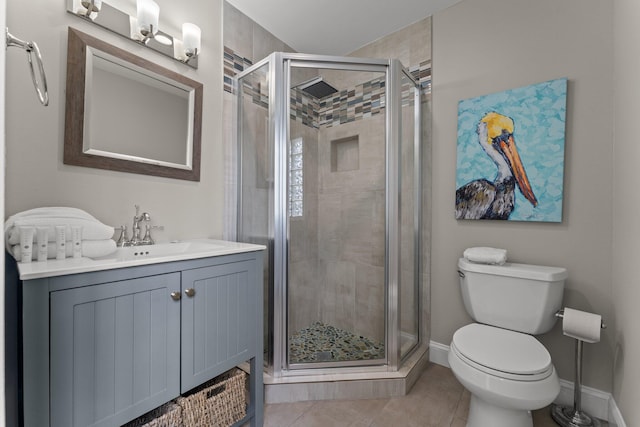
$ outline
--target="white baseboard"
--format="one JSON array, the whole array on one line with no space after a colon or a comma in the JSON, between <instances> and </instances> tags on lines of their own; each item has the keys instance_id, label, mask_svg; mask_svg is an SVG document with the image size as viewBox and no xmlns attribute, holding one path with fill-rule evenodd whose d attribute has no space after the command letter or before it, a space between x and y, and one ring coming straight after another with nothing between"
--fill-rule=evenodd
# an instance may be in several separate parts
<instances>
[{"instance_id":1,"label":"white baseboard","mask_svg":"<svg viewBox=\"0 0 640 427\"><path fill-rule=\"evenodd\" d=\"M590 387L582 386L581 405L583 410L589 414L603 420L609 421L610 427L626 427L621 413L615 402L611 393L601 391ZM429 347L430 362L447 367L449 367L448 358L449 346L430 340ZM561 389L559 396L554 402L563 405L573 405L574 395L574 386L573 382L560 379Z\"/></svg>"},{"instance_id":2,"label":"white baseboard","mask_svg":"<svg viewBox=\"0 0 640 427\"><path fill-rule=\"evenodd\" d=\"M609 409L608 413L609 427L627 427L627 426L617 405L612 395L609 401Z\"/></svg>"},{"instance_id":3,"label":"white baseboard","mask_svg":"<svg viewBox=\"0 0 640 427\"><path fill-rule=\"evenodd\" d=\"M436 342L430 340L429 347L429 358L430 362L443 366L450 368L448 361L449 346Z\"/></svg>"}]
</instances>

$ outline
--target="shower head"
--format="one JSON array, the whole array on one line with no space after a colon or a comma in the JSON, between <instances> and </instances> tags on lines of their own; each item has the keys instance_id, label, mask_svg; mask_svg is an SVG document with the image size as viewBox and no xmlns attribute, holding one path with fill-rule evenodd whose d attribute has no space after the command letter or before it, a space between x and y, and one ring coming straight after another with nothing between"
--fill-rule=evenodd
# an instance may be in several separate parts
<instances>
[{"instance_id":1,"label":"shower head","mask_svg":"<svg viewBox=\"0 0 640 427\"><path fill-rule=\"evenodd\" d=\"M338 92L336 88L324 81L322 77L318 76L297 85L293 88L297 88L303 91L317 99L323 98L332 94Z\"/></svg>"}]
</instances>

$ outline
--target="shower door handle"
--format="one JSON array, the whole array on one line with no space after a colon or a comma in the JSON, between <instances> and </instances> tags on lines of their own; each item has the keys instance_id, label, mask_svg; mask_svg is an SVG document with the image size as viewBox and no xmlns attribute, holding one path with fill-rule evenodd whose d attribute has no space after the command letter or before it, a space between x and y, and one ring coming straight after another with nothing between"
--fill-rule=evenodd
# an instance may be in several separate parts
<instances>
[{"instance_id":1,"label":"shower door handle","mask_svg":"<svg viewBox=\"0 0 640 427\"><path fill-rule=\"evenodd\" d=\"M185 293L188 297L191 297L195 296L195 289L191 288L189 288L184 291Z\"/></svg>"}]
</instances>

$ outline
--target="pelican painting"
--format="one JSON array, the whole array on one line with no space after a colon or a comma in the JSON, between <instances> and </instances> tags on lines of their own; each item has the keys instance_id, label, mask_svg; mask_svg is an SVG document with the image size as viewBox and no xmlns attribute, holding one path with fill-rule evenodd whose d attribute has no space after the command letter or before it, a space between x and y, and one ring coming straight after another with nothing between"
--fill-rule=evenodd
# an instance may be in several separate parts
<instances>
[{"instance_id":1,"label":"pelican painting","mask_svg":"<svg viewBox=\"0 0 640 427\"><path fill-rule=\"evenodd\" d=\"M528 201L535 207L538 203L517 150L514 138L514 122L511 118L496 112L490 112L481 119L477 127L478 140L483 150L497 166L497 176L493 182L483 178L472 181L457 189L456 194L456 219L508 219L514 208L516 186Z\"/></svg>"},{"instance_id":2,"label":"pelican painting","mask_svg":"<svg viewBox=\"0 0 640 427\"><path fill-rule=\"evenodd\" d=\"M561 222L564 160L564 139L567 79L560 79L459 102L458 156L457 161L455 215L457 219L481 219Z\"/></svg>"}]
</instances>

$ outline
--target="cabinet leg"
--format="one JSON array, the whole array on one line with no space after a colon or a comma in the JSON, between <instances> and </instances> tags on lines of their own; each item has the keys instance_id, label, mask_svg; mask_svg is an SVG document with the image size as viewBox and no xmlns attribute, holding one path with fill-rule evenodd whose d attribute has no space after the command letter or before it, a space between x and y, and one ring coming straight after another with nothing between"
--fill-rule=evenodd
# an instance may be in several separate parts
<instances>
[{"instance_id":1,"label":"cabinet leg","mask_svg":"<svg viewBox=\"0 0 640 427\"><path fill-rule=\"evenodd\" d=\"M254 357L250 362L250 378L249 382L250 402L250 406L249 410L253 410L254 414L251 424L254 427L263 427L264 407L264 392L262 370L263 366L262 353L258 351L258 356Z\"/></svg>"}]
</instances>

